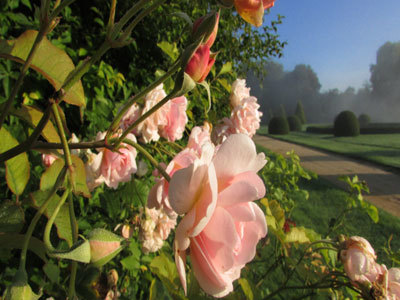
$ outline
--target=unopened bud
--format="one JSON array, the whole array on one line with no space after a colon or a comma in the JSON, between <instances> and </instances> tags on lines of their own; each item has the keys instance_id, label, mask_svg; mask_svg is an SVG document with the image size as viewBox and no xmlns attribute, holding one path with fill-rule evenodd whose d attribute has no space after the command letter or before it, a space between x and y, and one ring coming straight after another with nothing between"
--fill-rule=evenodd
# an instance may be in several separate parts
<instances>
[{"instance_id":1,"label":"unopened bud","mask_svg":"<svg viewBox=\"0 0 400 300\"><path fill-rule=\"evenodd\" d=\"M17 273L15 277L12 285L6 289L3 295L3 299L8 300L20 299L23 300L35 300L39 299L41 295L36 295L28 284L27 281L26 274L25 272L17 271Z\"/></svg>"},{"instance_id":2,"label":"unopened bud","mask_svg":"<svg viewBox=\"0 0 400 300\"><path fill-rule=\"evenodd\" d=\"M193 40L196 40L202 37L203 37L203 44L207 45L211 48L216 38L218 30L219 17L218 13L213 12L211 13L210 13L205 16L201 17L194 22L192 32Z\"/></svg>"},{"instance_id":3,"label":"unopened bud","mask_svg":"<svg viewBox=\"0 0 400 300\"><path fill-rule=\"evenodd\" d=\"M121 251L123 247L120 242L125 240L121 237L111 232L104 229L97 228L90 233L88 237L90 245L91 255L91 262L94 266L99 267L107 263L113 258Z\"/></svg>"}]
</instances>

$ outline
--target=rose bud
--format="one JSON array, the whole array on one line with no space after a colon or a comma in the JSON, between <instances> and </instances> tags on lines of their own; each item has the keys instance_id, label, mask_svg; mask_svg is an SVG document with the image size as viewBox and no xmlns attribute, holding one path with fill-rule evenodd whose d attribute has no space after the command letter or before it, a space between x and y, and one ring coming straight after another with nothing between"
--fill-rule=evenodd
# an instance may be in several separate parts
<instances>
[{"instance_id":1,"label":"rose bud","mask_svg":"<svg viewBox=\"0 0 400 300\"><path fill-rule=\"evenodd\" d=\"M206 77L210 71L215 61L215 54L210 54L210 49L208 45L200 45L190 59L185 69L185 73L187 73L195 82L199 83L203 81Z\"/></svg>"},{"instance_id":2,"label":"rose bud","mask_svg":"<svg viewBox=\"0 0 400 300\"><path fill-rule=\"evenodd\" d=\"M211 48L216 38L218 30L219 17L219 13L211 13L207 15L202 17L201 17L194 22L192 32L193 39L195 40L204 34L204 38L203 43Z\"/></svg>"},{"instance_id":3,"label":"rose bud","mask_svg":"<svg viewBox=\"0 0 400 300\"><path fill-rule=\"evenodd\" d=\"M113 258L121 251L123 247L120 242L125 239L111 232L101 228L97 228L90 232L88 236L89 241L90 245L91 255L91 259L90 261L94 266L99 267L107 263Z\"/></svg>"}]
</instances>

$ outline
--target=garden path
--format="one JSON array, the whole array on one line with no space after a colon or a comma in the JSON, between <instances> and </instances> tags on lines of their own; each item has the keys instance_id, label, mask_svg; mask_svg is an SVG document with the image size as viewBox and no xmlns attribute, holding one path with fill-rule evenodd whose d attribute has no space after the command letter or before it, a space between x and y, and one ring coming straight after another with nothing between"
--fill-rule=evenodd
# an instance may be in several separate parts
<instances>
[{"instance_id":1,"label":"garden path","mask_svg":"<svg viewBox=\"0 0 400 300\"><path fill-rule=\"evenodd\" d=\"M363 162L343 156L309 148L308 147L290 143L264 136L256 135L252 138L256 143L276 153L284 155L289 151L293 150L300 158L303 167L316 173L322 178L326 179L341 188L345 188L346 184L337 179L341 175L346 175L351 176L358 175L359 179L366 181L370 190L370 194L364 195L364 198L371 203L395 216L400 217L400 175L389 172L378 166L367 162Z\"/></svg>"}]
</instances>

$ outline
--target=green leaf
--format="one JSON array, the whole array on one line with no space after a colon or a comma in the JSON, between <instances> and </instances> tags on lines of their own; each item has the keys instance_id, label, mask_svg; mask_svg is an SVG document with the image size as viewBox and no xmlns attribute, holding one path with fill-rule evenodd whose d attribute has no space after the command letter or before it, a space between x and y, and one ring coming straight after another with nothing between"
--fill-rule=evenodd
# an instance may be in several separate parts
<instances>
[{"instance_id":1,"label":"green leaf","mask_svg":"<svg viewBox=\"0 0 400 300\"><path fill-rule=\"evenodd\" d=\"M6 180L9 187L14 194L18 195L22 194L28 182L30 175L30 166L27 154L24 152L10 159L5 162L6 168ZM3 127L0 130L0 154L18 145L17 140L13 138L11 134Z\"/></svg>"},{"instance_id":2,"label":"green leaf","mask_svg":"<svg viewBox=\"0 0 400 300\"><path fill-rule=\"evenodd\" d=\"M154 278L151 283L149 293L150 291L149 300L157 300L161 299L166 300L170 300L174 299L172 298L171 297L165 289L163 285L160 281L155 278Z\"/></svg>"},{"instance_id":3,"label":"green leaf","mask_svg":"<svg viewBox=\"0 0 400 300\"><path fill-rule=\"evenodd\" d=\"M75 67L72 61L65 51L57 47L44 37L37 49L36 53L32 61L31 68L32 68L44 76L58 92L69 73L75 69ZM8 41L4 40L0 40L0 57L8 58L21 63L25 62L36 38L38 32L33 30L27 30L20 36L17 39ZM68 103L75 105L82 106L86 105L83 88L81 81L79 81L69 89L63 99Z\"/></svg>"},{"instance_id":4,"label":"green leaf","mask_svg":"<svg viewBox=\"0 0 400 300\"><path fill-rule=\"evenodd\" d=\"M19 233L22 228L24 224L24 213L21 207L10 200L5 200L0 206L0 233L12 233L10 232Z\"/></svg>"},{"instance_id":5,"label":"green leaf","mask_svg":"<svg viewBox=\"0 0 400 300\"><path fill-rule=\"evenodd\" d=\"M285 242L290 243L309 243L310 241L310 240L307 236L306 231L304 227L292 227L289 233L286 234Z\"/></svg>"},{"instance_id":6,"label":"green leaf","mask_svg":"<svg viewBox=\"0 0 400 300\"><path fill-rule=\"evenodd\" d=\"M55 219L54 224L57 229L57 233L60 238L65 239L70 247L72 246L73 242L72 227L71 229L69 208L67 203L64 203L60 209ZM34 207L39 208L44 202L48 198L50 191L42 191L38 190L32 194L33 203ZM48 205L45 211L45 215L49 218L53 213L56 207L58 202L60 201L60 198L56 193Z\"/></svg>"},{"instance_id":7,"label":"green leaf","mask_svg":"<svg viewBox=\"0 0 400 300\"><path fill-rule=\"evenodd\" d=\"M218 72L218 76L228 73L232 71L232 63L230 62L228 62L224 64L221 69L219 73Z\"/></svg>"},{"instance_id":8,"label":"green leaf","mask_svg":"<svg viewBox=\"0 0 400 300\"><path fill-rule=\"evenodd\" d=\"M60 270L58 266L53 263L49 261L43 266L43 270L46 275L50 280L53 283L59 283L60 274Z\"/></svg>"},{"instance_id":9,"label":"green leaf","mask_svg":"<svg viewBox=\"0 0 400 300\"><path fill-rule=\"evenodd\" d=\"M120 262L125 269L132 271L136 270L140 268L140 265L139 258L134 255L131 255L121 260Z\"/></svg>"},{"instance_id":10,"label":"green leaf","mask_svg":"<svg viewBox=\"0 0 400 300\"><path fill-rule=\"evenodd\" d=\"M239 283L242 289L244 294L245 294L247 300L253 300L254 298L253 292L251 287L249 283L246 278L240 278L239 281Z\"/></svg>"},{"instance_id":11,"label":"green leaf","mask_svg":"<svg viewBox=\"0 0 400 300\"><path fill-rule=\"evenodd\" d=\"M86 172L85 167L83 162L78 156L72 155L71 155L74 171L72 174L73 176L73 181L74 185L73 188L73 192L78 195L82 195L90 199L91 195L87 186L86 179Z\"/></svg>"},{"instance_id":12,"label":"green leaf","mask_svg":"<svg viewBox=\"0 0 400 300\"><path fill-rule=\"evenodd\" d=\"M374 223L378 223L379 219L379 212L377 208L373 205L364 201L362 205L363 210L366 211L369 216Z\"/></svg>"},{"instance_id":13,"label":"green leaf","mask_svg":"<svg viewBox=\"0 0 400 300\"><path fill-rule=\"evenodd\" d=\"M150 270L157 275L164 285L168 290L170 294L182 299L186 299L183 294L179 293L180 282L179 278L175 264L172 259L166 253L161 253L161 255L154 258L150 264Z\"/></svg>"},{"instance_id":14,"label":"green leaf","mask_svg":"<svg viewBox=\"0 0 400 300\"><path fill-rule=\"evenodd\" d=\"M50 256L63 259L67 259L84 263L89 263L90 261L90 244L88 240L81 240L75 244L72 248L67 251L57 251L49 253L49 257Z\"/></svg>"},{"instance_id":15,"label":"green leaf","mask_svg":"<svg viewBox=\"0 0 400 300\"><path fill-rule=\"evenodd\" d=\"M217 79L217 80L222 86L223 87L224 87L227 92L230 93L231 91L231 86L226 79Z\"/></svg>"},{"instance_id":16,"label":"green leaf","mask_svg":"<svg viewBox=\"0 0 400 300\"><path fill-rule=\"evenodd\" d=\"M174 61L178 58L179 54L179 51L177 47L176 43L170 43L166 41L163 41L159 43L158 42L157 46Z\"/></svg>"},{"instance_id":17,"label":"green leaf","mask_svg":"<svg viewBox=\"0 0 400 300\"><path fill-rule=\"evenodd\" d=\"M207 114L210 111L211 107L211 94L209 84L205 81L202 82L198 84L202 86L206 89L208 98L209 106L206 112Z\"/></svg>"},{"instance_id":18,"label":"green leaf","mask_svg":"<svg viewBox=\"0 0 400 300\"><path fill-rule=\"evenodd\" d=\"M35 127L37 126L43 115L43 113L38 109L31 106L27 106L23 105L18 109L16 110L12 110L11 113L17 116L25 121L31 125L29 126ZM49 142L59 143L61 142L58 134L53 124L49 121L44 128L42 132L42 136Z\"/></svg>"},{"instance_id":19,"label":"green leaf","mask_svg":"<svg viewBox=\"0 0 400 300\"><path fill-rule=\"evenodd\" d=\"M46 169L46 170L42 175L40 181L40 190L44 191L49 190L55 185L57 179L65 164L63 158L59 158L54 161L52 165Z\"/></svg>"},{"instance_id":20,"label":"green leaf","mask_svg":"<svg viewBox=\"0 0 400 300\"><path fill-rule=\"evenodd\" d=\"M25 235L12 233L13 234L4 233L6 234L0 234L0 248L7 249L22 249L23 243L24 243ZM34 237L31 237L29 242L28 249L34 253L39 257L45 262L47 262L45 247L44 243L38 239Z\"/></svg>"}]
</instances>

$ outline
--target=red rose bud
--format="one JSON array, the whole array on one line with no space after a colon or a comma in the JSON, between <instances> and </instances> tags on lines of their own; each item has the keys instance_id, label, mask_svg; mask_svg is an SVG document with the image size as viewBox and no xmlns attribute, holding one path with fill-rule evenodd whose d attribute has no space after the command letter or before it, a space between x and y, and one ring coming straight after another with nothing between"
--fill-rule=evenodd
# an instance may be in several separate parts
<instances>
[{"instance_id":1,"label":"red rose bud","mask_svg":"<svg viewBox=\"0 0 400 300\"><path fill-rule=\"evenodd\" d=\"M203 74L199 81L200 82L204 81L207 76L211 70L213 65L214 65L216 56L217 56L217 53L211 53L210 51L210 55L208 63L204 73Z\"/></svg>"},{"instance_id":2,"label":"red rose bud","mask_svg":"<svg viewBox=\"0 0 400 300\"><path fill-rule=\"evenodd\" d=\"M117 235L104 229L98 228L89 233L88 239L89 239L91 254L91 258L90 262L96 267L100 267L108 262L113 258L121 251L123 247L120 242L125 239Z\"/></svg>"},{"instance_id":3,"label":"red rose bud","mask_svg":"<svg viewBox=\"0 0 400 300\"><path fill-rule=\"evenodd\" d=\"M211 68L215 61L215 57L210 57L210 49L208 45L200 45L190 59L185 69L185 73L187 73L194 81L198 83L203 81L206 77L211 69Z\"/></svg>"},{"instance_id":4,"label":"red rose bud","mask_svg":"<svg viewBox=\"0 0 400 300\"><path fill-rule=\"evenodd\" d=\"M261 26L263 22L264 10L274 6L275 0L235 0L234 3L236 9L240 16L247 22L257 27Z\"/></svg>"},{"instance_id":5,"label":"red rose bud","mask_svg":"<svg viewBox=\"0 0 400 300\"><path fill-rule=\"evenodd\" d=\"M192 32L193 39L195 40L201 36L204 35L203 45L204 44L208 45L211 48L216 38L218 30L219 17L219 13L211 13L207 15L202 17L201 17L194 22Z\"/></svg>"}]
</instances>

